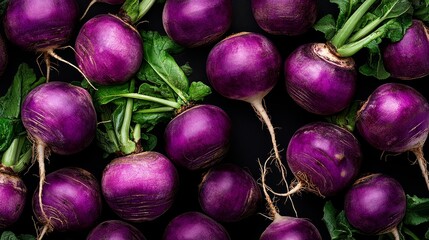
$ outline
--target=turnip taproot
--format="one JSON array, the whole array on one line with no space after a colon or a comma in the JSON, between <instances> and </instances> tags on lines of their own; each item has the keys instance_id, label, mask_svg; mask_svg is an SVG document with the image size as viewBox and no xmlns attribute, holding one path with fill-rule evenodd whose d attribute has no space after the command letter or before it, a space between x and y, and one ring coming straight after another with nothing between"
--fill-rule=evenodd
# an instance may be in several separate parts
<instances>
[{"instance_id":1,"label":"turnip taproot","mask_svg":"<svg viewBox=\"0 0 429 240\"><path fill-rule=\"evenodd\" d=\"M103 239L126 240L146 240L142 232L132 225L126 222L119 220L106 220L95 227L91 230L86 239L87 240L99 240Z\"/></svg>"}]
</instances>

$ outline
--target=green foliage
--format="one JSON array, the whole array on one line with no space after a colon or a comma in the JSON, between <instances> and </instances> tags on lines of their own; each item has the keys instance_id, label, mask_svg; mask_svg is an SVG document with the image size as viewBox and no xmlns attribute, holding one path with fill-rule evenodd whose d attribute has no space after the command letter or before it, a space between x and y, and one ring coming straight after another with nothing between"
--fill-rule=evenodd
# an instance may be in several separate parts
<instances>
[{"instance_id":1,"label":"green foliage","mask_svg":"<svg viewBox=\"0 0 429 240\"><path fill-rule=\"evenodd\" d=\"M5 231L1 234L0 239L1 240L33 240L37 239L33 236L29 234L25 234L15 235L13 232L9 231Z\"/></svg>"}]
</instances>

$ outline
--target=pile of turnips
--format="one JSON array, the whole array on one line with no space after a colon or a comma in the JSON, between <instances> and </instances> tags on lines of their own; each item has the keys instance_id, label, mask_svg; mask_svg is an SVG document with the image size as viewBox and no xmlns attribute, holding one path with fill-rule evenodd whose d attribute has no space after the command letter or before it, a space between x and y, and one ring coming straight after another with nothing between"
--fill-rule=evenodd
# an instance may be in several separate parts
<instances>
[{"instance_id":1,"label":"pile of turnips","mask_svg":"<svg viewBox=\"0 0 429 240\"><path fill-rule=\"evenodd\" d=\"M0 147L0 239L165 239L258 239L262 240L375 239L389 237L396 240L422 238L429 222L426 207L429 203L429 173L425 156L429 125L428 91L423 87L429 75L429 2L425 0L298 1L284 0L251 0L244 8L231 0L91 0L9 0L0 2L0 11L3 27L0 36ZM422 176L411 181L408 172Z\"/></svg>"}]
</instances>

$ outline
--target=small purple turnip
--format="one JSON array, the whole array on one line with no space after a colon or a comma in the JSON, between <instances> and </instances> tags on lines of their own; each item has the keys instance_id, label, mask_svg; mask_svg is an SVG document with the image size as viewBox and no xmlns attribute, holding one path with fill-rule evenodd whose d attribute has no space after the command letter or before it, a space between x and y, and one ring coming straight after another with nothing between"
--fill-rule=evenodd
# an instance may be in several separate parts
<instances>
[{"instance_id":1,"label":"small purple turnip","mask_svg":"<svg viewBox=\"0 0 429 240\"><path fill-rule=\"evenodd\" d=\"M164 132L165 148L167 155L174 163L190 170L198 170L210 167L223 159L229 148L231 129L231 121L227 113L217 106L204 104L192 107L182 112L169 122Z\"/></svg>"},{"instance_id":2,"label":"small purple turnip","mask_svg":"<svg viewBox=\"0 0 429 240\"><path fill-rule=\"evenodd\" d=\"M429 190L429 179L426 160L423 155L423 147L429 132L429 104L424 96L419 92L410 86L398 83L385 83L376 88L366 101L357 114L356 123L357 128L361 136L370 144L374 147L380 150L389 152L400 153L411 151L416 155L422 174Z\"/></svg>"},{"instance_id":3,"label":"small purple turnip","mask_svg":"<svg viewBox=\"0 0 429 240\"><path fill-rule=\"evenodd\" d=\"M372 174L359 178L347 192L345 196L344 211L347 219L350 224L357 229L362 232L369 235L378 235L388 233L394 234L396 240L400 240L397 227L405 215L406 209L406 195L400 183L394 179L384 174Z\"/></svg>"},{"instance_id":4,"label":"small purple turnip","mask_svg":"<svg viewBox=\"0 0 429 240\"><path fill-rule=\"evenodd\" d=\"M203 46L215 42L226 33L232 22L232 1L230 0L175 0L167 0L164 5L162 16L162 21L164 29L168 36L180 45L190 48Z\"/></svg>"},{"instance_id":5,"label":"small purple turnip","mask_svg":"<svg viewBox=\"0 0 429 240\"><path fill-rule=\"evenodd\" d=\"M91 231L85 240L100 240L104 239L109 240L107 239L114 240L146 240L142 232L132 225L126 222L119 220L108 220L99 224L94 228Z\"/></svg>"},{"instance_id":6,"label":"small purple turnip","mask_svg":"<svg viewBox=\"0 0 429 240\"><path fill-rule=\"evenodd\" d=\"M394 78L406 80L410 80L424 77L429 75L429 29L421 20L413 20L412 25L407 29L405 34L401 40L397 42L387 44L383 51L383 62L386 69Z\"/></svg>"},{"instance_id":7,"label":"small purple turnip","mask_svg":"<svg viewBox=\"0 0 429 240\"><path fill-rule=\"evenodd\" d=\"M208 172L204 174L201 182L199 185L199 191L198 200L203 211L209 216L218 221L225 222L237 222L255 213L261 200L261 193L257 183L249 172L234 164L228 163L230 164L223 164L212 167Z\"/></svg>"},{"instance_id":8,"label":"small purple turnip","mask_svg":"<svg viewBox=\"0 0 429 240\"><path fill-rule=\"evenodd\" d=\"M172 162L163 155L157 152L148 151L135 154L128 155L114 159L108 164L104 170L101 182L102 190L105 199L110 208L121 218L127 221L136 222L142 222L154 220L166 212L172 206L179 182L179 178L178 173Z\"/></svg>"},{"instance_id":9,"label":"small purple turnip","mask_svg":"<svg viewBox=\"0 0 429 240\"><path fill-rule=\"evenodd\" d=\"M46 232L55 231L63 232L87 229L96 223L101 214L102 206L102 200L99 182L91 173L81 168L67 167L55 171L50 173L46 176L46 183L43 189L41 199L39 196L38 189L35 190L32 201L33 207L33 211L38 221L44 225L41 233L39 234L38 239L41 239Z\"/></svg>"},{"instance_id":10,"label":"small purple turnip","mask_svg":"<svg viewBox=\"0 0 429 240\"><path fill-rule=\"evenodd\" d=\"M15 173L9 168L1 166L0 169L0 225L0 229L4 229L10 226L17 221L20 217L24 209L27 192L26 186L23 180Z\"/></svg>"},{"instance_id":11,"label":"small purple turnip","mask_svg":"<svg viewBox=\"0 0 429 240\"><path fill-rule=\"evenodd\" d=\"M302 34L308 31L312 27L316 20L317 16L317 0L303 0L299 1L295 0L251 0L251 6L253 15L258 25L266 32L270 34L293 36Z\"/></svg>"},{"instance_id":12,"label":"small purple turnip","mask_svg":"<svg viewBox=\"0 0 429 240\"><path fill-rule=\"evenodd\" d=\"M226 240L230 240L230 236L224 227L220 224L211 218L202 213L192 211L183 213L177 216L170 221L165 229L162 240Z\"/></svg>"}]
</instances>

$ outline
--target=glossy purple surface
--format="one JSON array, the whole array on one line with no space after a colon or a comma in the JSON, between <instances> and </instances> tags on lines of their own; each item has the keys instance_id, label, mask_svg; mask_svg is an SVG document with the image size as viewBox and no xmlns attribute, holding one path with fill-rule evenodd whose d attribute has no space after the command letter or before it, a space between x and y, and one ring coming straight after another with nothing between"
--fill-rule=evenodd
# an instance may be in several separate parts
<instances>
[{"instance_id":1,"label":"glossy purple surface","mask_svg":"<svg viewBox=\"0 0 429 240\"><path fill-rule=\"evenodd\" d=\"M186 212L177 216L170 221L166 227L163 236L162 240L230 240L230 236L223 226L211 218L199 212Z\"/></svg>"},{"instance_id":2,"label":"glossy purple surface","mask_svg":"<svg viewBox=\"0 0 429 240\"><path fill-rule=\"evenodd\" d=\"M33 51L42 51L51 48L56 48L68 42L77 24L79 11L79 6L75 0L15 0L10 1L6 10L3 21L4 25L4 29L7 37L11 42L26 50Z\"/></svg>"},{"instance_id":3,"label":"glossy purple surface","mask_svg":"<svg viewBox=\"0 0 429 240\"><path fill-rule=\"evenodd\" d=\"M429 104L424 96L420 94L417 90L407 85L396 83L385 83L376 88L367 100L358 113L356 125L359 132L366 141L376 148L384 151L395 152L404 152L422 146L427 139L429 128Z\"/></svg>"},{"instance_id":4,"label":"glossy purple surface","mask_svg":"<svg viewBox=\"0 0 429 240\"><path fill-rule=\"evenodd\" d=\"M126 222L119 220L106 220L95 227L91 231L85 240L146 240L142 232L132 225Z\"/></svg>"},{"instance_id":5,"label":"glossy purple surface","mask_svg":"<svg viewBox=\"0 0 429 240\"><path fill-rule=\"evenodd\" d=\"M113 15L103 14L96 16L89 20L82 26L76 39L75 46L76 52L75 56L78 66L92 82L103 85L124 83L132 77L137 71L142 63L143 55L143 43L141 38L136 29L119 18Z\"/></svg>"},{"instance_id":6,"label":"glossy purple surface","mask_svg":"<svg viewBox=\"0 0 429 240\"><path fill-rule=\"evenodd\" d=\"M386 69L391 75L392 77L405 80L421 78L425 76L429 75L429 29L421 20L413 20L413 23L411 27L407 29L406 33L400 41L386 45L383 51L383 62Z\"/></svg>"},{"instance_id":7,"label":"glossy purple surface","mask_svg":"<svg viewBox=\"0 0 429 240\"><path fill-rule=\"evenodd\" d=\"M216 41L226 33L232 22L232 0L167 0L164 5L162 16L162 21L163 27L168 36L180 45L187 47L199 47Z\"/></svg>"},{"instance_id":8,"label":"glossy purple surface","mask_svg":"<svg viewBox=\"0 0 429 240\"><path fill-rule=\"evenodd\" d=\"M2 37L4 36L0 34L0 76L2 76L7 66L8 62L8 52L7 47L5 41L6 40Z\"/></svg>"},{"instance_id":9,"label":"glossy purple surface","mask_svg":"<svg viewBox=\"0 0 429 240\"><path fill-rule=\"evenodd\" d=\"M107 203L110 207L118 216L127 221L136 222L142 222L154 220L166 212L172 206L175 195L178 189L179 179L178 173L172 162L160 153L149 151L117 158L108 164L104 170L101 183L103 194Z\"/></svg>"},{"instance_id":10,"label":"glossy purple surface","mask_svg":"<svg viewBox=\"0 0 429 240\"><path fill-rule=\"evenodd\" d=\"M99 182L91 173L81 168L66 167L47 174L42 193L42 202L44 211L49 219L54 231L69 231L86 229L94 225L101 215L102 207L102 200ZM45 225L46 221L43 217L38 196L38 187L34 193L32 203L33 207L33 211L38 221Z\"/></svg>"},{"instance_id":11,"label":"glossy purple surface","mask_svg":"<svg viewBox=\"0 0 429 240\"><path fill-rule=\"evenodd\" d=\"M317 14L317 0L303 0L299 1L295 0L251 0L252 13L258 25L265 31L271 34L293 36L302 34L308 31L312 27L316 20Z\"/></svg>"},{"instance_id":12,"label":"glossy purple surface","mask_svg":"<svg viewBox=\"0 0 429 240\"><path fill-rule=\"evenodd\" d=\"M220 222L237 222L255 213L260 202L262 201L259 186L250 173L237 165L233 164L223 164L212 167L203 177L199 187L199 194L198 198L201 208L207 215Z\"/></svg>"},{"instance_id":13,"label":"glossy purple surface","mask_svg":"<svg viewBox=\"0 0 429 240\"><path fill-rule=\"evenodd\" d=\"M27 188L23 180L18 176L10 171L4 169L0 169L0 230L10 226L18 220L23 212L26 198Z\"/></svg>"},{"instance_id":14,"label":"glossy purple surface","mask_svg":"<svg viewBox=\"0 0 429 240\"><path fill-rule=\"evenodd\" d=\"M316 43L309 43L300 46L293 51L286 59L284 65L285 84L287 91L290 96L299 106L312 113L322 115L328 115L336 113L347 107L353 99L356 89L356 83L357 73L354 65L354 61L350 58L344 59L336 57L329 51L327 45ZM330 53L330 56L325 55Z\"/></svg>"},{"instance_id":15,"label":"glossy purple surface","mask_svg":"<svg viewBox=\"0 0 429 240\"><path fill-rule=\"evenodd\" d=\"M347 219L351 225L364 233L372 235L380 234L388 232L398 225L402 220L406 211L406 195L400 183L396 180L384 174L372 174L358 179L348 191L345 196L344 211Z\"/></svg>"},{"instance_id":16,"label":"glossy purple surface","mask_svg":"<svg viewBox=\"0 0 429 240\"><path fill-rule=\"evenodd\" d=\"M292 137L287 148L286 156L288 165L296 178L303 182L307 181L310 185L306 184L313 191L323 196L332 196L352 183L359 171L362 160L362 154L359 142L349 131L334 124L323 122L313 122L305 125L297 130Z\"/></svg>"},{"instance_id":17,"label":"glossy purple surface","mask_svg":"<svg viewBox=\"0 0 429 240\"><path fill-rule=\"evenodd\" d=\"M35 88L28 94L23 103L21 113L23 123L25 128L33 139L42 141L52 151L58 154L63 154L63 155L76 153L87 147L92 141L95 136L95 131L97 122L97 118L91 97L88 92L84 88L72 85L64 82L55 81L42 84Z\"/></svg>"},{"instance_id":18,"label":"glossy purple surface","mask_svg":"<svg viewBox=\"0 0 429 240\"><path fill-rule=\"evenodd\" d=\"M206 71L207 77L211 85L218 93L227 98L239 100L250 101L256 98L261 98L267 94L275 85L279 79L281 68L281 57L275 45L266 37L256 33L242 32L230 36L222 40L213 47L209 53L206 64Z\"/></svg>"},{"instance_id":19,"label":"glossy purple surface","mask_svg":"<svg viewBox=\"0 0 429 240\"><path fill-rule=\"evenodd\" d=\"M309 221L305 219L301 218L288 217L284 216L280 216L275 218L273 222L267 227L260 237L260 240L319 240L323 240L317 228Z\"/></svg>"},{"instance_id":20,"label":"glossy purple surface","mask_svg":"<svg viewBox=\"0 0 429 240\"><path fill-rule=\"evenodd\" d=\"M165 146L165 150L168 156L174 163L191 170L196 170L206 168L215 164L222 160L229 149L229 145L231 129L231 120L224 110L214 105L197 105L181 113L169 122L164 132Z\"/></svg>"}]
</instances>

